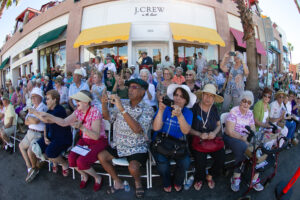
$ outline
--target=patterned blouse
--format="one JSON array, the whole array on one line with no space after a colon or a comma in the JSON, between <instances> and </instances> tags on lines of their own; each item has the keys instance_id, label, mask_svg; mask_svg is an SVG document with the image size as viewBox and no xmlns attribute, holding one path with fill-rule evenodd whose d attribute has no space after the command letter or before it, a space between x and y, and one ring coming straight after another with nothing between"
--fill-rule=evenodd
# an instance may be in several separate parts
<instances>
[{"instance_id":1,"label":"patterned blouse","mask_svg":"<svg viewBox=\"0 0 300 200\"><path fill-rule=\"evenodd\" d=\"M235 124L234 131L238 132L240 135L244 136L247 134L242 131L247 131L245 128L245 126L250 126L255 124L253 113L251 110L248 110L246 114L244 116L240 111L239 106L235 106L237 107L232 108L227 118L227 121L234 122Z\"/></svg>"},{"instance_id":2,"label":"patterned blouse","mask_svg":"<svg viewBox=\"0 0 300 200\"><path fill-rule=\"evenodd\" d=\"M113 129L114 130L113 141L111 144L112 148L117 148L118 156L123 157L128 156L139 153L146 153L148 150L148 146L147 142L150 141L149 138L150 131L151 129L152 121L154 114L153 108L148 105L142 100L139 104L132 108L130 104L130 100L121 100L123 106L127 113L135 120L140 124L143 130L143 134L138 134L134 133L125 120L123 116L120 112L116 107L110 111L111 123L114 122Z\"/></svg>"},{"instance_id":3,"label":"patterned blouse","mask_svg":"<svg viewBox=\"0 0 300 200\"><path fill-rule=\"evenodd\" d=\"M244 72L243 65L241 65L238 69L234 69L234 64L232 63L228 63L227 66L229 70L229 72L232 77L231 79L228 79L228 83L226 88L225 91L226 94L231 95L234 97L239 97L244 90Z\"/></svg>"},{"instance_id":4,"label":"patterned blouse","mask_svg":"<svg viewBox=\"0 0 300 200\"><path fill-rule=\"evenodd\" d=\"M100 137L102 137L106 138L105 131L104 123L102 119L102 116L98 109L92 106L87 116L84 124L82 125L89 130L92 130L92 122L98 119L100 119L101 123ZM75 110L75 114L77 118L78 121L83 121L85 116L85 112L84 114L83 112L78 110ZM92 139L84 133L82 137L88 139Z\"/></svg>"},{"instance_id":5,"label":"patterned blouse","mask_svg":"<svg viewBox=\"0 0 300 200\"><path fill-rule=\"evenodd\" d=\"M103 92L106 87L103 83L102 85L98 86L99 85L93 85L91 89L92 95L93 96L92 105L96 107L100 112L101 114L102 112L102 108L101 97Z\"/></svg>"}]
</instances>

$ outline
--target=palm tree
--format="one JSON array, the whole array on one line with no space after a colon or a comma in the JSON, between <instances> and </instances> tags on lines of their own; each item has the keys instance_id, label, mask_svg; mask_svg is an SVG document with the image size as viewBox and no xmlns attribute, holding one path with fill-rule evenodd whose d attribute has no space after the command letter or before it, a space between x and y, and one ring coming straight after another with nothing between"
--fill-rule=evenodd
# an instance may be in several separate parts
<instances>
[{"instance_id":1,"label":"palm tree","mask_svg":"<svg viewBox=\"0 0 300 200\"><path fill-rule=\"evenodd\" d=\"M288 48L290 56L290 63L292 63L292 55L291 54L294 49L293 45L292 44L288 42Z\"/></svg>"},{"instance_id":2,"label":"palm tree","mask_svg":"<svg viewBox=\"0 0 300 200\"><path fill-rule=\"evenodd\" d=\"M13 4L17 5L18 4L20 0L0 0L0 19L3 13L5 7L6 9L13 5Z\"/></svg>"},{"instance_id":3,"label":"palm tree","mask_svg":"<svg viewBox=\"0 0 300 200\"><path fill-rule=\"evenodd\" d=\"M257 68L256 51L256 44L254 26L252 17L252 13L250 9L246 7L244 0L235 0L240 16L243 28L244 34L243 40L246 41L246 46L247 46L246 50L247 58L247 65L249 69L249 73L246 84L246 89L251 90L255 95L257 94L258 84L258 72Z\"/></svg>"}]
</instances>

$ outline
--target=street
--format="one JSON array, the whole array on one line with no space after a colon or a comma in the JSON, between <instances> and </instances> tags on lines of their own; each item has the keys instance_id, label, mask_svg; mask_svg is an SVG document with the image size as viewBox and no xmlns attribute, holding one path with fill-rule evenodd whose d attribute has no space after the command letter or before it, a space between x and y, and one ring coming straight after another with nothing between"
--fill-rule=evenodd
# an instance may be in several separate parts
<instances>
[{"instance_id":1,"label":"street","mask_svg":"<svg viewBox=\"0 0 300 200\"><path fill-rule=\"evenodd\" d=\"M108 179L104 176L104 184L100 191L95 193L92 189L94 182L91 177L86 189L79 190L80 176L76 172L76 180L72 180L72 176L65 178L61 175L61 169L59 166L59 173L55 174L48 172L47 165L42 168L39 175L29 184L25 184L26 171L25 164L19 151L11 155L1 149L0 156L0 169L2 172L0 182L0 200L31 200L40 199L47 200L72 200L77 199L82 200L103 199L108 200L119 199L126 200L135 199L132 179L128 179L131 186L130 193L122 192L112 195L107 195L106 191L108 187ZM237 200L246 190L246 185L242 180L241 191L237 193L232 192L230 187L229 177L221 177L215 180L216 184L215 190L210 190L206 183L198 193L192 188L188 191L183 191L179 193L173 192L170 194L163 192L159 178L153 178L153 189L146 190L145 199L153 200L157 199L161 200L168 199L180 200L199 199L206 200L210 199L217 200ZM282 180L289 180L297 169L300 163L300 147L299 145L289 150L286 150L280 153L278 171L270 184L266 187L264 191L260 192L251 191L249 194L254 200L271 200L275 199L274 190L277 183ZM294 191L291 200L300 200L300 180L298 180L293 187ZM145 186L146 181L143 179Z\"/></svg>"}]
</instances>

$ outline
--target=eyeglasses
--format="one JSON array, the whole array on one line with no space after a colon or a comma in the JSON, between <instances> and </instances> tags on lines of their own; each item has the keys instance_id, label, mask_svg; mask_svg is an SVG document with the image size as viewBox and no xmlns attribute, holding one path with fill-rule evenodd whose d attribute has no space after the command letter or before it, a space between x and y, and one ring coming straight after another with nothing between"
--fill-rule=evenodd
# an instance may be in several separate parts
<instances>
[{"instance_id":1,"label":"eyeglasses","mask_svg":"<svg viewBox=\"0 0 300 200\"><path fill-rule=\"evenodd\" d=\"M137 86L129 86L128 89L135 89L133 90L138 89L142 87Z\"/></svg>"},{"instance_id":2,"label":"eyeglasses","mask_svg":"<svg viewBox=\"0 0 300 200\"><path fill-rule=\"evenodd\" d=\"M285 97L281 95L282 96L277 97L283 99L284 97L285 99Z\"/></svg>"},{"instance_id":3,"label":"eyeglasses","mask_svg":"<svg viewBox=\"0 0 300 200\"><path fill-rule=\"evenodd\" d=\"M193 74L186 74L186 76L193 76Z\"/></svg>"},{"instance_id":4,"label":"eyeglasses","mask_svg":"<svg viewBox=\"0 0 300 200\"><path fill-rule=\"evenodd\" d=\"M270 98L271 98L271 95L263 95L263 97Z\"/></svg>"},{"instance_id":5,"label":"eyeglasses","mask_svg":"<svg viewBox=\"0 0 300 200\"><path fill-rule=\"evenodd\" d=\"M107 73L107 75L110 74L112 73Z\"/></svg>"},{"instance_id":6,"label":"eyeglasses","mask_svg":"<svg viewBox=\"0 0 300 200\"><path fill-rule=\"evenodd\" d=\"M244 103L248 103L246 104L250 105L253 103L251 101L246 99L242 99L241 102Z\"/></svg>"}]
</instances>

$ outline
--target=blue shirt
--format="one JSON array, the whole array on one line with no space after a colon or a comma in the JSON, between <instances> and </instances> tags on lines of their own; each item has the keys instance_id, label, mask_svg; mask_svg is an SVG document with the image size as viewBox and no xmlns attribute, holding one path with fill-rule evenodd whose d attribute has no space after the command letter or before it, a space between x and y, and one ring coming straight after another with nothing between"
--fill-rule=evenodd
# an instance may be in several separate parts
<instances>
[{"instance_id":1,"label":"blue shirt","mask_svg":"<svg viewBox=\"0 0 300 200\"><path fill-rule=\"evenodd\" d=\"M72 134L70 126L64 127L60 126L55 123L47 123L46 126L46 133L49 140L52 141L58 142L62 144L72 144ZM56 105L56 106L53 110L49 110L46 112L57 117L64 118L68 117L67 116L65 109L60 105Z\"/></svg>"},{"instance_id":2,"label":"blue shirt","mask_svg":"<svg viewBox=\"0 0 300 200\"><path fill-rule=\"evenodd\" d=\"M167 106L163 114L163 124L162 129L154 133L153 138L153 140L156 136L158 132L169 133L170 136L172 136L176 138L181 138L185 135L181 132L180 126L178 122L178 120L176 116L172 117L172 108ZM189 125L191 125L193 120L193 114L191 110L185 107L182 109L182 113L186 121ZM159 111L157 111L154 117L155 118L158 112ZM170 125L170 130L169 128ZM168 131L169 129L169 132Z\"/></svg>"},{"instance_id":3,"label":"blue shirt","mask_svg":"<svg viewBox=\"0 0 300 200\"><path fill-rule=\"evenodd\" d=\"M73 95L77 93L82 90L88 90L89 92L89 87L87 83L82 81L81 82L81 83L79 87L77 88L76 84L74 83L71 84L69 90L69 98ZM75 106L77 106L76 102L77 101L73 100L72 101Z\"/></svg>"}]
</instances>

